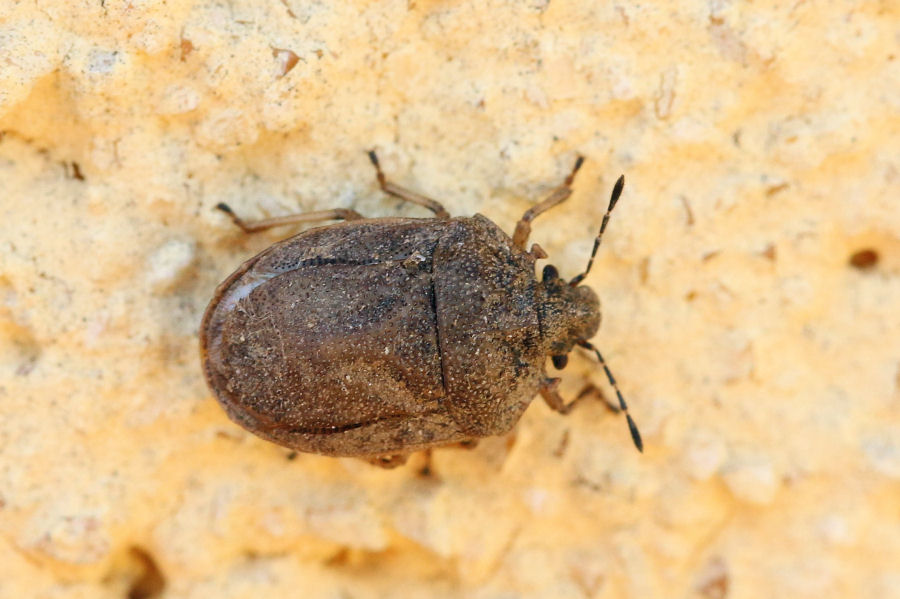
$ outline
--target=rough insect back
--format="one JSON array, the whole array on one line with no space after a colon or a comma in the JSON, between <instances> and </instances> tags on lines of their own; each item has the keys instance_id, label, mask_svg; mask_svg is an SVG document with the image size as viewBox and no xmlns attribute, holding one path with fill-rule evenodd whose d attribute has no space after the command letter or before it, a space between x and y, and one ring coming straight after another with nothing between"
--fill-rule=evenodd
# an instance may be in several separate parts
<instances>
[{"instance_id":1,"label":"rough insect back","mask_svg":"<svg viewBox=\"0 0 900 599\"><path fill-rule=\"evenodd\" d=\"M308 230L271 246L242 265L218 287L203 317L200 334L203 368L210 387L232 420L259 436L294 450L334 456L364 457L382 465L398 465L410 452L509 432L538 392L554 410L565 413L572 409L556 391L560 379L548 377L544 367L549 356L557 369L564 368L567 354L577 345L594 352L614 387L637 449L642 449L640 437L613 378L599 352L588 341L600 327L600 304L595 292L580 283L589 272L611 212L623 189L623 177L617 182L585 272L566 282L550 264L536 278L534 262L547 256L537 244L525 250L533 218L568 198L581 157L563 184L524 214L511 238L484 216L451 218L440 203L386 181L373 151L369 154L384 192L431 209L435 218L364 218L353 210L337 209L245 223L223 204L218 205L246 233L292 223L337 219L345 221Z\"/></svg>"}]
</instances>

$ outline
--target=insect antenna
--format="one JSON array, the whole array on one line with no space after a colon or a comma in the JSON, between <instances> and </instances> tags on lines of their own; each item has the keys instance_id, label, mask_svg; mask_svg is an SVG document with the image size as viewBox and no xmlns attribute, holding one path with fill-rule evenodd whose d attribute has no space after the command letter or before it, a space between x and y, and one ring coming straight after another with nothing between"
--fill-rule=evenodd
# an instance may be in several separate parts
<instances>
[{"instance_id":1,"label":"insect antenna","mask_svg":"<svg viewBox=\"0 0 900 599\"><path fill-rule=\"evenodd\" d=\"M629 413L627 405L610 370L607 365L604 359L597 348L587 341L581 340L576 343L581 347L593 351L605 372L610 383L616 393L621 411L625 414L632 439L637 449L641 452L643 451L643 443L638 428Z\"/></svg>"},{"instance_id":2,"label":"insect antenna","mask_svg":"<svg viewBox=\"0 0 900 599\"><path fill-rule=\"evenodd\" d=\"M607 210L603 218L599 232L595 239L592 251L585 271L571 280L569 285L573 287L578 285L589 273L593 264L595 256L600 245L602 237L609 221L611 213L620 197L622 193L624 185L624 174L618 178L613 189Z\"/></svg>"}]
</instances>

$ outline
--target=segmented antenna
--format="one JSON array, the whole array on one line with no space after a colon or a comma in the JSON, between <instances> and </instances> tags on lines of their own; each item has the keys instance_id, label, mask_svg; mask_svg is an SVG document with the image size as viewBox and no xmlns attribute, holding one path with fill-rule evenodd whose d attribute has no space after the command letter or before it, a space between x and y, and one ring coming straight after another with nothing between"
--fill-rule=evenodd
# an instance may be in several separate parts
<instances>
[{"instance_id":1,"label":"segmented antenna","mask_svg":"<svg viewBox=\"0 0 900 599\"><path fill-rule=\"evenodd\" d=\"M642 439L636 425L629 413L627 405L610 370L607 365L604 359L597 348L587 341L577 341L577 344L581 347L593 351L605 372L610 383L616 393L621 411L625 414L632 439L637 449L642 453L643 449Z\"/></svg>"},{"instance_id":2,"label":"segmented antenna","mask_svg":"<svg viewBox=\"0 0 900 599\"><path fill-rule=\"evenodd\" d=\"M624 187L624 174L618 178L618 179L613 189L607 210L603 218L599 232L595 239L592 251L585 271L571 280L569 286L576 286L587 276L591 269L602 238L610 218L611 213L620 197Z\"/></svg>"}]
</instances>

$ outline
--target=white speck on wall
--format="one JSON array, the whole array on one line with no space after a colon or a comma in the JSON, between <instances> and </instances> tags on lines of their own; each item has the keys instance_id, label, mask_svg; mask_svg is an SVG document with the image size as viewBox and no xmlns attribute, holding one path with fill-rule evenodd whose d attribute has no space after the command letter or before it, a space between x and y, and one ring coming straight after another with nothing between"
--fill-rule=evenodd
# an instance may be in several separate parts
<instances>
[{"instance_id":1,"label":"white speck on wall","mask_svg":"<svg viewBox=\"0 0 900 599\"><path fill-rule=\"evenodd\" d=\"M158 110L159 114L183 114L191 111L195 109L199 106L201 99L200 94L189 85L185 85L175 84L168 87L164 90L160 99Z\"/></svg>"},{"instance_id":2,"label":"white speck on wall","mask_svg":"<svg viewBox=\"0 0 900 599\"><path fill-rule=\"evenodd\" d=\"M97 75L108 75L113 72L119 60L119 51L96 48L89 52L87 62L87 69L89 73Z\"/></svg>"},{"instance_id":3,"label":"white speck on wall","mask_svg":"<svg viewBox=\"0 0 900 599\"><path fill-rule=\"evenodd\" d=\"M689 432L685 442L683 463L688 473L694 480L701 481L707 480L717 473L727 456L727 449L720 435L708 430L697 430Z\"/></svg>"},{"instance_id":4,"label":"white speck on wall","mask_svg":"<svg viewBox=\"0 0 900 599\"><path fill-rule=\"evenodd\" d=\"M778 488L778 482L775 471L770 459L760 454L744 454L733 457L724 464L721 470L721 475L728 488L737 499L753 504L762 505L770 504L775 498Z\"/></svg>"},{"instance_id":5,"label":"white speck on wall","mask_svg":"<svg viewBox=\"0 0 900 599\"><path fill-rule=\"evenodd\" d=\"M179 239L171 239L160 246L148 257L146 265L147 269L146 277L148 282L157 292L166 290L175 285L184 274L195 258L197 248L193 242Z\"/></svg>"},{"instance_id":6,"label":"white speck on wall","mask_svg":"<svg viewBox=\"0 0 900 599\"><path fill-rule=\"evenodd\" d=\"M895 479L900 479L900 428L894 428L870 434L863 438L861 445L863 452L872 468L883 475Z\"/></svg>"}]
</instances>

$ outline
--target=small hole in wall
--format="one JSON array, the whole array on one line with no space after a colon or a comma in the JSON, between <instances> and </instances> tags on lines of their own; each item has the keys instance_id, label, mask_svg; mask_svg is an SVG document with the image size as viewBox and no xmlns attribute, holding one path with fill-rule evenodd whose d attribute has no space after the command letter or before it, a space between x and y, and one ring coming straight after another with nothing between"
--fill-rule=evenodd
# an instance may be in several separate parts
<instances>
[{"instance_id":1,"label":"small hole in wall","mask_svg":"<svg viewBox=\"0 0 900 599\"><path fill-rule=\"evenodd\" d=\"M126 596L127 599L152 599L160 596L165 587L165 578L152 556L145 550L139 547L132 547L131 553L138 563L140 567L139 574L132 583Z\"/></svg>"},{"instance_id":2,"label":"small hole in wall","mask_svg":"<svg viewBox=\"0 0 900 599\"><path fill-rule=\"evenodd\" d=\"M727 599L729 592L730 580L729 571L727 565L722 558L714 558L705 565L700 573L695 589L700 596L706 599Z\"/></svg>"},{"instance_id":3,"label":"small hole in wall","mask_svg":"<svg viewBox=\"0 0 900 599\"><path fill-rule=\"evenodd\" d=\"M848 261L850 266L862 270L868 270L874 268L878 263L880 258L879 253L875 250L870 248L866 248L857 251L851 254Z\"/></svg>"}]
</instances>

